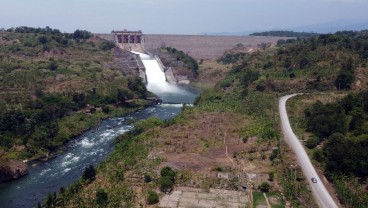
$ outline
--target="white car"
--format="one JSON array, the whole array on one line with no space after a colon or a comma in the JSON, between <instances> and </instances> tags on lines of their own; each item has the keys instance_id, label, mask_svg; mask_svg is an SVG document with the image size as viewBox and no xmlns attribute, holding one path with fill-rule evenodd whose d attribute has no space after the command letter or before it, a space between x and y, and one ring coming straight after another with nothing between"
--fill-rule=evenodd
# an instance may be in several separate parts
<instances>
[{"instance_id":1,"label":"white car","mask_svg":"<svg viewBox=\"0 0 368 208\"><path fill-rule=\"evenodd\" d=\"M315 178L311 178L312 183L317 183L317 179Z\"/></svg>"}]
</instances>

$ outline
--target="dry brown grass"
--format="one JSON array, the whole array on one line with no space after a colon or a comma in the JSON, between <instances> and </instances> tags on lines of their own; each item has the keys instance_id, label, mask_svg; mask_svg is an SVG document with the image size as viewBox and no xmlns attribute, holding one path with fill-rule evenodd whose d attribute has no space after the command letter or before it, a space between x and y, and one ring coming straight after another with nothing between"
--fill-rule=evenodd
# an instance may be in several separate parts
<instances>
[{"instance_id":1,"label":"dry brown grass","mask_svg":"<svg viewBox=\"0 0 368 208\"><path fill-rule=\"evenodd\" d=\"M158 145L151 150L150 155L158 156L164 160L157 169L166 166L172 167L179 172L185 172L190 175L189 179L185 181L179 180L179 185L189 187L207 189L211 187L213 188L238 189L231 185L231 180L239 175L241 183L246 183L251 184L248 178L247 174L257 174L257 178L254 182L256 187L259 183L264 182L264 178L258 178L263 175L268 179L268 174L272 169L271 163L269 159L273 143L259 143L256 137L249 138L245 144L242 139L242 133L252 121L249 117L242 115L231 113L197 113L190 118L188 124L177 124L164 128L161 134L156 140ZM217 177L218 173L228 174L228 179L222 179Z\"/></svg>"},{"instance_id":2,"label":"dry brown grass","mask_svg":"<svg viewBox=\"0 0 368 208\"><path fill-rule=\"evenodd\" d=\"M211 88L217 83L225 77L227 73L231 68L231 65L225 65L221 64L214 60L205 60L199 65L199 69L200 71L199 76L195 83L196 86L200 88Z\"/></svg>"}]
</instances>

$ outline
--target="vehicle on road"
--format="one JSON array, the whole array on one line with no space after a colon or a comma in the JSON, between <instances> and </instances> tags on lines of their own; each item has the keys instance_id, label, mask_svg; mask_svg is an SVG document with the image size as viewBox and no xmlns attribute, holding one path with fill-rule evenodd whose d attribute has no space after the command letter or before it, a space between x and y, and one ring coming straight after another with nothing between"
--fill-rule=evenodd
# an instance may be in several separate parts
<instances>
[{"instance_id":1,"label":"vehicle on road","mask_svg":"<svg viewBox=\"0 0 368 208\"><path fill-rule=\"evenodd\" d=\"M279 109L282 125L282 129L286 140L294 151L298 159L299 164L305 176L310 179L311 190L314 194L317 204L322 208L338 208L334 200L327 190L322 181L319 177L304 148L300 142L298 138L293 131L291 127L287 113L286 106L286 101L290 98L299 94L294 94L281 97L279 101Z\"/></svg>"}]
</instances>

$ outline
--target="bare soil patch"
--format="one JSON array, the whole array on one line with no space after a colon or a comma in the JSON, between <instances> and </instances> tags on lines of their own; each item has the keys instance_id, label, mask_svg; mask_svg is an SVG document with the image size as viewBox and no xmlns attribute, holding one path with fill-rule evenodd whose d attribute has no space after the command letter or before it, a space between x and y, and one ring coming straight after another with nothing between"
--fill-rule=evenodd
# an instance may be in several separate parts
<instances>
[{"instance_id":1,"label":"bare soil patch","mask_svg":"<svg viewBox=\"0 0 368 208\"><path fill-rule=\"evenodd\" d=\"M244 144L242 133L252 121L248 116L231 113L207 112L205 113L195 113L192 117L188 118L189 122L184 124L175 124L165 128L156 140L157 145L150 153L150 157L159 157L164 160L157 169L159 169L165 166L169 166L182 173L185 172L188 177L187 179L178 179L178 185L187 187L200 188L207 191L211 188L233 190L244 190L258 186L262 182L267 181L269 172L271 172L272 168L270 160L268 159L272 149L272 142L264 143L258 142L256 137L249 138Z\"/></svg>"}]
</instances>

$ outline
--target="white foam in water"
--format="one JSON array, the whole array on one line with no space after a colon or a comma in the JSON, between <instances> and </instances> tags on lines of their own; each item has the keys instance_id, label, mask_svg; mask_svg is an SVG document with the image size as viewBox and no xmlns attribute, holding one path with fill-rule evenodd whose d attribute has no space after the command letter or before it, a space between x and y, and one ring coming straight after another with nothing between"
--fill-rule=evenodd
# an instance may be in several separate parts
<instances>
[{"instance_id":1,"label":"white foam in water","mask_svg":"<svg viewBox=\"0 0 368 208\"><path fill-rule=\"evenodd\" d=\"M93 146L95 144L91 142L86 138L82 140L81 141L80 143L82 147L88 148Z\"/></svg>"},{"instance_id":2,"label":"white foam in water","mask_svg":"<svg viewBox=\"0 0 368 208\"><path fill-rule=\"evenodd\" d=\"M68 166L71 162L72 161L65 161L61 163L61 166L64 167Z\"/></svg>"},{"instance_id":3,"label":"white foam in water","mask_svg":"<svg viewBox=\"0 0 368 208\"><path fill-rule=\"evenodd\" d=\"M111 135L111 132L107 132L100 134L101 137L105 138Z\"/></svg>"},{"instance_id":4,"label":"white foam in water","mask_svg":"<svg viewBox=\"0 0 368 208\"><path fill-rule=\"evenodd\" d=\"M66 168L66 170L65 168L63 172L66 173L70 171L72 169L70 168Z\"/></svg>"},{"instance_id":5,"label":"white foam in water","mask_svg":"<svg viewBox=\"0 0 368 208\"><path fill-rule=\"evenodd\" d=\"M64 160L66 160L72 157L74 154L70 153L67 153L64 158Z\"/></svg>"},{"instance_id":6,"label":"white foam in water","mask_svg":"<svg viewBox=\"0 0 368 208\"><path fill-rule=\"evenodd\" d=\"M134 53L139 55L146 69L147 83L148 81L147 88L148 90L155 93L183 93L183 90L179 89L176 85L172 85L167 82L166 83L166 78L165 74L161 69L159 63L154 59L149 56L149 55L132 51Z\"/></svg>"},{"instance_id":7,"label":"white foam in water","mask_svg":"<svg viewBox=\"0 0 368 208\"><path fill-rule=\"evenodd\" d=\"M118 134L122 134L127 132L128 130L124 128L122 128L118 130Z\"/></svg>"},{"instance_id":8,"label":"white foam in water","mask_svg":"<svg viewBox=\"0 0 368 208\"><path fill-rule=\"evenodd\" d=\"M40 174L42 176L47 172L51 170L52 169L47 169L43 170Z\"/></svg>"},{"instance_id":9,"label":"white foam in water","mask_svg":"<svg viewBox=\"0 0 368 208\"><path fill-rule=\"evenodd\" d=\"M97 151L95 151L87 153L89 155L97 155Z\"/></svg>"},{"instance_id":10,"label":"white foam in water","mask_svg":"<svg viewBox=\"0 0 368 208\"><path fill-rule=\"evenodd\" d=\"M193 107L193 104L174 104L162 103L164 104L160 104L160 106L165 107L171 107L180 108L184 107L184 105L188 107Z\"/></svg>"},{"instance_id":11,"label":"white foam in water","mask_svg":"<svg viewBox=\"0 0 368 208\"><path fill-rule=\"evenodd\" d=\"M77 163L79 161L80 157L76 156L77 157L73 157L70 161L70 163Z\"/></svg>"}]
</instances>

